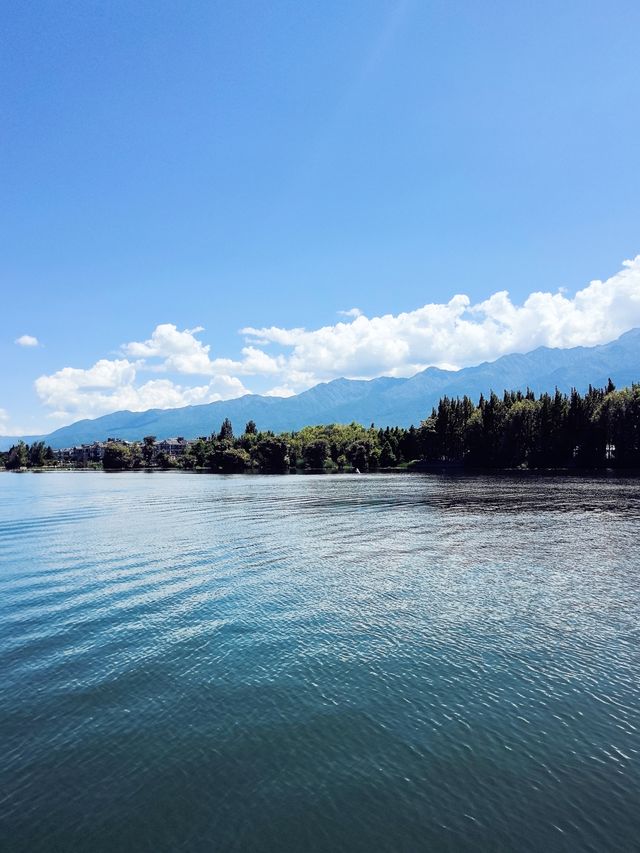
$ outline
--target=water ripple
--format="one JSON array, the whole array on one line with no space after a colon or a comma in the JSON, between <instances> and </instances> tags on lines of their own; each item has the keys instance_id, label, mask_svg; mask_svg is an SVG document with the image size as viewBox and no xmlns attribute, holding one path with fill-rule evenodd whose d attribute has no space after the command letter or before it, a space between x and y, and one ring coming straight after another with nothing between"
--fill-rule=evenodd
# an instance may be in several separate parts
<instances>
[{"instance_id":1,"label":"water ripple","mask_svg":"<svg viewBox=\"0 0 640 853\"><path fill-rule=\"evenodd\" d=\"M630 851L638 848L640 771L640 549L637 538L640 492L635 480L608 478L402 476L240 477L92 474L0 478L0 727L4 740L0 772L0 848L15 851L289 851Z\"/></svg>"}]
</instances>

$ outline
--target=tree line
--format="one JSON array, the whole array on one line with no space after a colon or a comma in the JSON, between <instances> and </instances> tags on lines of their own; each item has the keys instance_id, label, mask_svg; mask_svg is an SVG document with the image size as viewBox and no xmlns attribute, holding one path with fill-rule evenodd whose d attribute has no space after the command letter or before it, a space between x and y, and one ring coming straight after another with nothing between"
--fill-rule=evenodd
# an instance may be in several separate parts
<instances>
[{"instance_id":1,"label":"tree line","mask_svg":"<svg viewBox=\"0 0 640 853\"><path fill-rule=\"evenodd\" d=\"M44 442L40 441L35 442L30 445L20 441L7 452L0 452L0 465L2 465L8 470L19 470L25 468L41 468L55 465L57 460L54 452L50 446L46 446Z\"/></svg>"},{"instance_id":2,"label":"tree line","mask_svg":"<svg viewBox=\"0 0 640 853\"><path fill-rule=\"evenodd\" d=\"M224 421L218 433L198 439L182 458L158 460L161 465L232 473L252 470L276 472L290 470L327 471L438 467L555 469L576 467L591 468L640 468L640 383L618 391L610 380L605 388L590 387L584 395L574 390L568 395L556 390L554 394L513 391L481 397L476 405L468 396L456 398L443 397L419 427L366 428L358 424L311 426L295 432L259 432L251 420L241 435L235 436L229 419ZM147 448L154 438L146 437Z\"/></svg>"},{"instance_id":3,"label":"tree line","mask_svg":"<svg viewBox=\"0 0 640 853\"><path fill-rule=\"evenodd\" d=\"M219 431L190 443L186 452L180 456L170 456L165 452L154 453L155 436L147 436L140 445L110 444L106 446L103 464L106 469L145 467L148 463L163 468L204 469L215 472L232 473L255 471L278 473L294 470L318 471L373 470L383 467L394 467L417 458L419 454L418 431L415 427L378 429L373 426L366 428L357 423L308 426L298 431L275 434L271 431L259 431L254 421L247 422L242 434L235 436L230 419L224 419Z\"/></svg>"},{"instance_id":4,"label":"tree line","mask_svg":"<svg viewBox=\"0 0 640 853\"><path fill-rule=\"evenodd\" d=\"M552 469L576 467L593 468L640 468L640 383L618 391L610 380L605 389L590 387L584 396L574 390L568 395L556 390L554 394L513 391L481 397L476 405L469 397L455 398L443 397L419 427L368 428L356 423L311 426L292 432L259 431L252 420L237 437L229 420L225 419L218 431L190 443L185 453L176 457L157 451L155 436L146 436L141 443L108 442L104 447L103 467L108 471L150 467L200 469L222 473L308 471L369 471L382 469L439 467ZM55 464L55 454L40 441L30 446L20 442L0 457L6 468L17 469Z\"/></svg>"},{"instance_id":5,"label":"tree line","mask_svg":"<svg viewBox=\"0 0 640 853\"><path fill-rule=\"evenodd\" d=\"M476 407L468 397L452 399L444 397L421 427L421 454L424 459L461 464L470 467L551 469L571 467L601 468L606 467L631 468L640 467L640 383L618 391L610 379L607 387L602 389L591 387L584 396L574 390L567 396L556 389L554 394L543 393L536 397L533 392L507 392L501 397L492 392L486 400L482 395Z\"/></svg>"}]
</instances>

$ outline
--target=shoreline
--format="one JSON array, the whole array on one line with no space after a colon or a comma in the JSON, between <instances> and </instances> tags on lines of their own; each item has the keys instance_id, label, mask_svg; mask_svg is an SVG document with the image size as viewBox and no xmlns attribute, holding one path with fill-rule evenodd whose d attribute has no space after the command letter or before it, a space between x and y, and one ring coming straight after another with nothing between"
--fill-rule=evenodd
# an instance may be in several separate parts
<instances>
[{"instance_id":1,"label":"shoreline","mask_svg":"<svg viewBox=\"0 0 640 853\"><path fill-rule=\"evenodd\" d=\"M106 469L95 467L59 467L55 466L12 470L0 469L1 474L82 474L95 473L112 475L127 474L146 475L153 474L189 474L222 477L245 477L266 476L273 477L296 476L355 476L398 475L447 476L452 478L489 476L552 477L611 477L640 478L640 469L626 468L543 468L537 469L480 467L466 468L459 466L439 466L434 464L427 467L379 468L372 471L350 471L310 469L296 469L285 471L258 471L228 472L214 471L204 468L185 469L176 467L169 468Z\"/></svg>"}]
</instances>

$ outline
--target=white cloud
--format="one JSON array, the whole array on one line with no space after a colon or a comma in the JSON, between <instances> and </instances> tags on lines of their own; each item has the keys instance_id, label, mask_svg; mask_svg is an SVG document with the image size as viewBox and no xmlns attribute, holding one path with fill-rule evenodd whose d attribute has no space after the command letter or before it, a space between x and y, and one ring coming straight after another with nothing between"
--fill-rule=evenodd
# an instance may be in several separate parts
<instances>
[{"instance_id":1,"label":"white cloud","mask_svg":"<svg viewBox=\"0 0 640 853\"><path fill-rule=\"evenodd\" d=\"M25 334L15 339L15 344L24 347L35 347L39 346L39 342L36 336Z\"/></svg>"},{"instance_id":2,"label":"white cloud","mask_svg":"<svg viewBox=\"0 0 640 853\"><path fill-rule=\"evenodd\" d=\"M362 315L363 313L360 308L354 307L347 310L341 310L337 312L340 316L356 318Z\"/></svg>"},{"instance_id":3,"label":"white cloud","mask_svg":"<svg viewBox=\"0 0 640 853\"><path fill-rule=\"evenodd\" d=\"M211 359L209 355L211 347L195 337L197 333L204 331L203 326L179 331L174 324L162 324L157 326L148 340L141 342L129 342L120 348L125 355L144 360L143 366L149 370L173 372L185 375L227 376L231 373L245 375L268 374L278 373L284 363L283 359L278 359L253 346L247 346L242 349L242 359L217 358ZM148 364L148 359L161 359L160 363Z\"/></svg>"},{"instance_id":4,"label":"white cloud","mask_svg":"<svg viewBox=\"0 0 640 853\"><path fill-rule=\"evenodd\" d=\"M371 378L382 375L409 376L430 365L454 369L515 352L526 352L540 345L553 347L590 346L611 340L640 323L640 255L606 281L594 281L571 297L564 291L531 293L522 304L514 304L505 290L473 305L467 295L455 295L446 303L428 303L414 311L368 318L355 308L346 313L350 319L316 329L270 327L241 329L247 339L239 358L211 357L211 346L198 338L203 327L181 330L171 323L158 325L147 340L121 346L122 358L102 359L88 369L66 367L36 380L35 386L42 403L62 421L95 416L119 409L167 408L231 398L249 393L239 376L259 376L268 396L287 396L336 377ZM203 377L207 380L198 385L180 384L168 378L157 378L158 373ZM141 382L141 372L155 377Z\"/></svg>"},{"instance_id":5,"label":"white cloud","mask_svg":"<svg viewBox=\"0 0 640 853\"><path fill-rule=\"evenodd\" d=\"M202 327L180 331L172 324L162 324L157 326L149 339L143 342L133 342L123 345L122 349L125 355L143 359L154 358L162 358L165 369L184 374L209 374L211 363L209 357L210 346L204 344L195 337L196 332L203 331Z\"/></svg>"},{"instance_id":6,"label":"white cloud","mask_svg":"<svg viewBox=\"0 0 640 853\"><path fill-rule=\"evenodd\" d=\"M281 373L289 386L301 387L300 383L289 381L292 375L304 376L311 383L341 376L368 378L381 375L408 376L429 365L466 366L513 352L525 352L541 345L553 347L589 346L610 341L631 327L640 325L640 256L623 263L623 269L606 281L594 281L571 297L562 292L534 292L520 305L514 304L506 291L498 292L474 306L467 295L456 295L446 303L430 303L411 312L370 318L361 315L352 320L310 331L300 328L246 328L242 331L253 343L274 344L289 350Z\"/></svg>"},{"instance_id":7,"label":"white cloud","mask_svg":"<svg viewBox=\"0 0 640 853\"><path fill-rule=\"evenodd\" d=\"M296 394L296 391L290 387L285 385L280 386L276 386L265 392L263 396L272 397L278 397L285 398L293 396Z\"/></svg>"},{"instance_id":8,"label":"white cloud","mask_svg":"<svg viewBox=\"0 0 640 853\"><path fill-rule=\"evenodd\" d=\"M150 408L171 408L200 403L205 403L242 396L248 392L240 380L232 376L219 376L202 385L192 386L179 385L168 379L153 379L139 385L135 383L138 372L144 364L123 359L110 360L102 359L88 369L64 368L52 374L39 377L35 383L36 392L46 407L52 410L52 416L61 421L96 416L119 410L143 411Z\"/></svg>"},{"instance_id":9,"label":"white cloud","mask_svg":"<svg viewBox=\"0 0 640 853\"><path fill-rule=\"evenodd\" d=\"M251 345L241 349L242 359L236 360L225 358L217 358L211 361L208 372L215 375L233 373L244 375L257 375L278 374L286 365L286 359L282 356L274 357Z\"/></svg>"}]
</instances>

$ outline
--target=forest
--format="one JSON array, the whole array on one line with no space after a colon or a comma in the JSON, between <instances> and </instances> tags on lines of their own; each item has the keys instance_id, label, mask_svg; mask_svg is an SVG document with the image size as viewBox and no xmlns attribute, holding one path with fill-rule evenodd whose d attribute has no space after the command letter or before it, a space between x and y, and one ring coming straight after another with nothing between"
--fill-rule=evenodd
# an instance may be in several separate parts
<instances>
[{"instance_id":1,"label":"forest","mask_svg":"<svg viewBox=\"0 0 640 853\"><path fill-rule=\"evenodd\" d=\"M365 427L357 423L310 426L295 432L261 432L251 420L237 436L227 418L218 431L187 443L185 452L174 456L157 450L155 436L146 436L142 442L125 443L111 440L103 445L101 466L106 470L129 470L145 468L200 470L223 473L306 471L310 472L371 471L396 469L427 470L442 467L510 469L640 468L640 383L618 391L610 380L606 388L591 388L583 395L574 390L568 396L556 390L555 394L513 391L481 397L476 405L469 397L441 399L438 405L418 427ZM0 463L10 470L59 466L55 452L40 442L29 446L20 441L6 453L0 455Z\"/></svg>"}]
</instances>

